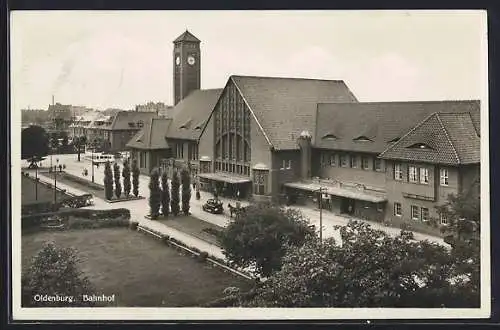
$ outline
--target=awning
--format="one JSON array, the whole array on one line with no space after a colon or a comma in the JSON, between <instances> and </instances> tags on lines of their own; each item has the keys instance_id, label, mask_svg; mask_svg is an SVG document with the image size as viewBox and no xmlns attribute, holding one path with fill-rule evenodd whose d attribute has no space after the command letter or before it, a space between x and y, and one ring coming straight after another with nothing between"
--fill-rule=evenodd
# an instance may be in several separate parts
<instances>
[{"instance_id":1,"label":"awning","mask_svg":"<svg viewBox=\"0 0 500 330\"><path fill-rule=\"evenodd\" d=\"M227 173L216 172L214 173L199 173L198 176L202 178L230 183L233 184L244 183L249 182L251 181L249 177L246 177L229 174Z\"/></svg>"},{"instance_id":2,"label":"awning","mask_svg":"<svg viewBox=\"0 0 500 330\"><path fill-rule=\"evenodd\" d=\"M324 188L322 192L331 195L349 198L357 200L361 200L375 203L379 203L387 201L387 197L383 194L374 192L368 192L365 190L358 190L326 185L317 183L297 182L291 183L285 183L284 185L288 187L314 192L315 191L319 191L320 188Z\"/></svg>"}]
</instances>

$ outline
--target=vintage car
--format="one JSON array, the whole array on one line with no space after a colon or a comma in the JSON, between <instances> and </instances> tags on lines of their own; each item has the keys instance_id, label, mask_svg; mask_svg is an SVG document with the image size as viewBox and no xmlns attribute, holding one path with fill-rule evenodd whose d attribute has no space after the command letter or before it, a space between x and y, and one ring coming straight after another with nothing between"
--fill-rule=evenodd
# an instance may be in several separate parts
<instances>
[{"instance_id":1,"label":"vintage car","mask_svg":"<svg viewBox=\"0 0 500 330\"><path fill-rule=\"evenodd\" d=\"M202 207L203 210L214 214L222 214L223 212L223 205L221 201L219 200L213 199L209 199Z\"/></svg>"}]
</instances>

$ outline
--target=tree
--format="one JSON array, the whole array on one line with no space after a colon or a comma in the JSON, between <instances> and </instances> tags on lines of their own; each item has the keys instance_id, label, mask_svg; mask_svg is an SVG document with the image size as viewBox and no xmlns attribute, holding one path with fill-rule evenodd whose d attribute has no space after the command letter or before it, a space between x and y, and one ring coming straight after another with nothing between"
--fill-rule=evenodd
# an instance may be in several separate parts
<instances>
[{"instance_id":1,"label":"tree","mask_svg":"<svg viewBox=\"0 0 500 330\"><path fill-rule=\"evenodd\" d=\"M190 173L187 169L183 169L181 172L182 194L182 210L184 214L185 215L189 215L190 204L191 194L191 186Z\"/></svg>"},{"instance_id":2,"label":"tree","mask_svg":"<svg viewBox=\"0 0 500 330\"><path fill-rule=\"evenodd\" d=\"M118 199L121 197L122 189L120 179L120 168L118 164L116 163L115 163L113 168L114 172L115 194Z\"/></svg>"},{"instance_id":3,"label":"tree","mask_svg":"<svg viewBox=\"0 0 500 330\"><path fill-rule=\"evenodd\" d=\"M139 194L139 176L140 172L138 166L137 167L137 162L134 158L132 168L132 175L133 193L136 198Z\"/></svg>"},{"instance_id":4,"label":"tree","mask_svg":"<svg viewBox=\"0 0 500 330\"><path fill-rule=\"evenodd\" d=\"M159 174L157 169L153 169L150 175L150 180L149 184L150 194L149 201L150 211L150 215L153 220L157 219L159 215L161 203L161 191L159 183Z\"/></svg>"},{"instance_id":5,"label":"tree","mask_svg":"<svg viewBox=\"0 0 500 330\"><path fill-rule=\"evenodd\" d=\"M127 198L129 197L131 189L131 176L129 160L127 159L124 160L122 174L123 179L124 193Z\"/></svg>"},{"instance_id":6,"label":"tree","mask_svg":"<svg viewBox=\"0 0 500 330\"><path fill-rule=\"evenodd\" d=\"M111 200L113 197L113 175L110 163L108 160L105 165L104 174L104 182L105 196L107 200Z\"/></svg>"},{"instance_id":7,"label":"tree","mask_svg":"<svg viewBox=\"0 0 500 330\"><path fill-rule=\"evenodd\" d=\"M309 240L302 246L290 247L283 259L283 267L273 274L242 303L245 306L274 307L395 307L429 308L450 307L479 307L479 294L461 289L465 283L471 280L470 274L460 268L460 262L445 246L427 241L412 241L408 232L403 232L401 236L393 237L380 230L374 230L368 224L360 222L352 222L340 228L341 244L337 244L331 237L322 243L315 239Z\"/></svg>"},{"instance_id":8,"label":"tree","mask_svg":"<svg viewBox=\"0 0 500 330\"><path fill-rule=\"evenodd\" d=\"M77 151L78 157L78 161L82 160L81 159L82 146L83 147L86 145L87 141L87 140L86 136L81 136L79 137L75 137L74 141L74 145Z\"/></svg>"},{"instance_id":9,"label":"tree","mask_svg":"<svg viewBox=\"0 0 500 330\"><path fill-rule=\"evenodd\" d=\"M163 171L161 178L162 194L161 193L162 214L167 217L170 212L170 195L168 181L168 176L166 171Z\"/></svg>"},{"instance_id":10,"label":"tree","mask_svg":"<svg viewBox=\"0 0 500 330\"><path fill-rule=\"evenodd\" d=\"M81 301L84 294L91 295L94 293L94 288L88 279L79 267L80 260L77 256L76 250L69 248L61 248L56 246L53 242L49 242L43 247L33 259L30 266L22 276L22 303L23 307L63 307L90 306L94 303ZM33 298L38 295L42 295L65 297L73 297L77 301L72 303L65 301L48 302L36 301Z\"/></svg>"},{"instance_id":11,"label":"tree","mask_svg":"<svg viewBox=\"0 0 500 330\"><path fill-rule=\"evenodd\" d=\"M38 158L48 155L49 151L49 139L46 132L42 127L38 126L31 126L24 129L21 134L21 158L26 159L35 157Z\"/></svg>"},{"instance_id":12,"label":"tree","mask_svg":"<svg viewBox=\"0 0 500 330\"><path fill-rule=\"evenodd\" d=\"M177 171L174 170L171 182L171 211L174 216L178 215L180 211L180 193L179 188L180 190L180 184L179 177Z\"/></svg>"},{"instance_id":13,"label":"tree","mask_svg":"<svg viewBox=\"0 0 500 330\"><path fill-rule=\"evenodd\" d=\"M227 258L237 266L246 267L254 264L257 271L266 276L281 268L283 255L289 246L301 246L310 237L315 236L314 230L308 225L308 219L298 210L286 209L267 203L259 203L248 206L245 212L227 227L219 239Z\"/></svg>"}]
</instances>

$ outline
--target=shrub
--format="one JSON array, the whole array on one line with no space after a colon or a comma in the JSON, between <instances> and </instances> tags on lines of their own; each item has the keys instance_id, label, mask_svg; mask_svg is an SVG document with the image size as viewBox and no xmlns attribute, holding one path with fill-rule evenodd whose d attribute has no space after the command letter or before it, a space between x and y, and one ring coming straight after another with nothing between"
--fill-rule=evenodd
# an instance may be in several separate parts
<instances>
[{"instance_id":1,"label":"shrub","mask_svg":"<svg viewBox=\"0 0 500 330\"><path fill-rule=\"evenodd\" d=\"M208 253L204 251L202 252L200 252L199 257L201 261L206 261L206 260L208 257Z\"/></svg>"},{"instance_id":2,"label":"shrub","mask_svg":"<svg viewBox=\"0 0 500 330\"><path fill-rule=\"evenodd\" d=\"M106 199L111 200L113 197L113 176L110 163L111 162L107 161L105 166L104 175L104 183L105 195Z\"/></svg>"},{"instance_id":3,"label":"shrub","mask_svg":"<svg viewBox=\"0 0 500 330\"><path fill-rule=\"evenodd\" d=\"M113 168L114 172L115 191L115 194L118 199L121 197L122 189L120 181L120 168L118 164L116 163L115 163Z\"/></svg>"},{"instance_id":4,"label":"shrub","mask_svg":"<svg viewBox=\"0 0 500 330\"><path fill-rule=\"evenodd\" d=\"M180 211L180 204L179 206L180 200L179 201L180 193L179 195L180 184L179 177L176 171L174 171L171 183L171 211L174 216L178 215Z\"/></svg>"},{"instance_id":5,"label":"shrub","mask_svg":"<svg viewBox=\"0 0 500 330\"><path fill-rule=\"evenodd\" d=\"M139 194L139 176L140 172L136 160L133 161L132 170L132 175L133 193L136 198Z\"/></svg>"},{"instance_id":6,"label":"shrub","mask_svg":"<svg viewBox=\"0 0 500 330\"><path fill-rule=\"evenodd\" d=\"M129 197L131 189L131 178L130 165L128 159L127 159L124 161L122 174L123 178L123 183L124 193L126 197Z\"/></svg>"},{"instance_id":7,"label":"shrub","mask_svg":"<svg viewBox=\"0 0 500 330\"><path fill-rule=\"evenodd\" d=\"M150 211L150 215L153 220L157 219L159 215L161 203L161 192L159 184L159 174L157 169L153 169L150 175L150 181L149 186L150 192L149 203Z\"/></svg>"},{"instance_id":8,"label":"shrub","mask_svg":"<svg viewBox=\"0 0 500 330\"><path fill-rule=\"evenodd\" d=\"M132 230L137 230L138 226L138 222L136 221L131 222L129 224L129 228Z\"/></svg>"},{"instance_id":9,"label":"shrub","mask_svg":"<svg viewBox=\"0 0 500 330\"><path fill-rule=\"evenodd\" d=\"M62 207L63 206L73 208L79 208L91 205L93 204L93 195L91 194L83 194L85 195L70 197L65 199L60 203Z\"/></svg>"},{"instance_id":10,"label":"shrub","mask_svg":"<svg viewBox=\"0 0 500 330\"><path fill-rule=\"evenodd\" d=\"M80 270L79 265L80 261L77 256L75 250L70 248L60 248L50 241L38 253L33 259L30 267L22 276L22 305L25 307L58 307L91 306L96 305L90 302L85 302L81 299L84 294L90 295L94 292L94 288L84 273ZM52 296L56 294L59 296L73 297L76 301L71 302L64 301L48 302L36 301L32 298L36 295L47 295Z\"/></svg>"},{"instance_id":11,"label":"shrub","mask_svg":"<svg viewBox=\"0 0 500 330\"><path fill-rule=\"evenodd\" d=\"M182 210L184 214L185 215L189 215L190 204L191 194L191 186L190 173L187 169L183 169L181 173L182 191Z\"/></svg>"},{"instance_id":12,"label":"shrub","mask_svg":"<svg viewBox=\"0 0 500 330\"><path fill-rule=\"evenodd\" d=\"M257 271L262 275L267 276L281 268L283 257L290 246L302 246L307 240L315 238L315 233L309 226L308 220L303 214L296 210L286 209L266 203L252 204L226 228L223 235L218 238L227 258L237 266L246 267L255 264Z\"/></svg>"},{"instance_id":13,"label":"shrub","mask_svg":"<svg viewBox=\"0 0 500 330\"><path fill-rule=\"evenodd\" d=\"M169 189L167 172L165 170L162 174L161 179L161 186L162 186L161 196L162 214L167 217L170 211L170 194Z\"/></svg>"}]
</instances>

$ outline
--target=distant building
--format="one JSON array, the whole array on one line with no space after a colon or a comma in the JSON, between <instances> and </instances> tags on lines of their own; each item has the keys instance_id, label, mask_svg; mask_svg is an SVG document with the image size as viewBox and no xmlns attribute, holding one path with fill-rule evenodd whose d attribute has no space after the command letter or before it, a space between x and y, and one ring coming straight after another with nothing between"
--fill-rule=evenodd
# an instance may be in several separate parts
<instances>
[{"instance_id":1,"label":"distant building","mask_svg":"<svg viewBox=\"0 0 500 330\"><path fill-rule=\"evenodd\" d=\"M173 106L169 106L162 102L149 102L145 104L135 106L135 111L148 112L154 112L159 116L165 118L171 118L172 114Z\"/></svg>"}]
</instances>

